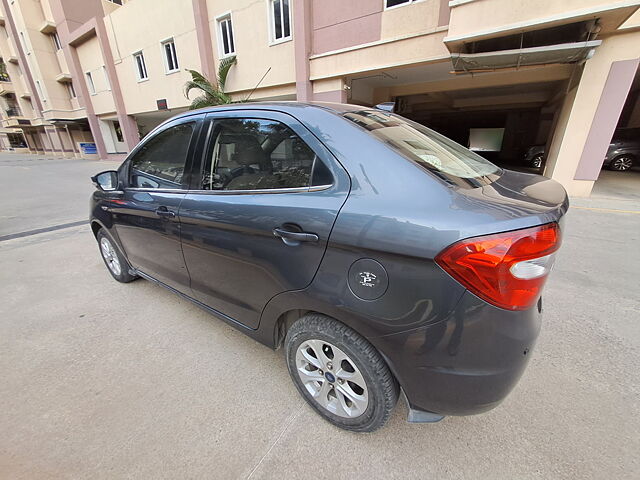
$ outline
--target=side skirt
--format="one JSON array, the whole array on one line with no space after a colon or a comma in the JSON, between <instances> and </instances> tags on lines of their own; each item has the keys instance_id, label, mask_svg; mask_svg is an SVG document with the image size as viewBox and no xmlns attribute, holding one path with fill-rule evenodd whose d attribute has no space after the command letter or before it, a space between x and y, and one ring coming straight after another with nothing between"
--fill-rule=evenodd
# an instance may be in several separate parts
<instances>
[{"instance_id":1,"label":"side skirt","mask_svg":"<svg viewBox=\"0 0 640 480\"><path fill-rule=\"evenodd\" d=\"M194 298L184 293L179 291L172 287L137 269L131 268L130 273L137 275L170 291L191 302L202 309L215 316L248 335L252 336L257 331L250 328L219 311L210 307Z\"/></svg>"}]
</instances>

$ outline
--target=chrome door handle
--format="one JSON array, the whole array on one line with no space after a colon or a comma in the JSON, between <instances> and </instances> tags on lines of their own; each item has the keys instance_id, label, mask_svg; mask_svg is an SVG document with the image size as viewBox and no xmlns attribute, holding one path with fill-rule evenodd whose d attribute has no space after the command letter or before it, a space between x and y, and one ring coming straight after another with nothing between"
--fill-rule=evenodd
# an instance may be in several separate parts
<instances>
[{"instance_id":1,"label":"chrome door handle","mask_svg":"<svg viewBox=\"0 0 640 480\"><path fill-rule=\"evenodd\" d=\"M290 246L296 246L303 242L316 242L320 239L317 234L305 232L296 232L285 229L281 227L277 227L273 229L273 235L282 239L284 243Z\"/></svg>"},{"instance_id":2,"label":"chrome door handle","mask_svg":"<svg viewBox=\"0 0 640 480\"><path fill-rule=\"evenodd\" d=\"M168 218L173 218L175 217L175 213L176 212L170 211L164 206L160 206L155 210L155 214L161 217Z\"/></svg>"}]
</instances>

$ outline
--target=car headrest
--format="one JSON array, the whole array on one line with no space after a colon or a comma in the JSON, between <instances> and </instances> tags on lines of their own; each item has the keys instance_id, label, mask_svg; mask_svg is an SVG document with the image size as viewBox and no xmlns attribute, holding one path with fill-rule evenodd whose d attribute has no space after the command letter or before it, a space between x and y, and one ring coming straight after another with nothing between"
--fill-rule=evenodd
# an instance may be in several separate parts
<instances>
[{"instance_id":1,"label":"car headrest","mask_svg":"<svg viewBox=\"0 0 640 480\"><path fill-rule=\"evenodd\" d=\"M231 159L234 164L242 165L263 164L266 158L266 154L260 145L256 137L252 135L232 135L234 136L229 136L223 140L223 143L231 143L235 145L234 152Z\"/></svg>"}]
</instances>

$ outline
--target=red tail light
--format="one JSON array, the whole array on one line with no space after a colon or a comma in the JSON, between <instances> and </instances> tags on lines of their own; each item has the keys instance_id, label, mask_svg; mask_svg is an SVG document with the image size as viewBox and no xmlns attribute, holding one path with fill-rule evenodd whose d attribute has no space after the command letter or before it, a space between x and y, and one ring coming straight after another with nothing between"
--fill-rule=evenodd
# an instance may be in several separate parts
<instances>
[{"instance_id":1,"label":"red tail light","mask_svg":"<svg viewBox=\"0 0 640 480\"><path fill-rule=\"evenodd\" d=\"M445 249L436 258L436 262L454 278L474 294L492 304L508 310L524 310L534 305L540 295L554 260L554 254L561 245L560 229L555 222L537 227L462 240Z\"/></svg>"}]
</instances>

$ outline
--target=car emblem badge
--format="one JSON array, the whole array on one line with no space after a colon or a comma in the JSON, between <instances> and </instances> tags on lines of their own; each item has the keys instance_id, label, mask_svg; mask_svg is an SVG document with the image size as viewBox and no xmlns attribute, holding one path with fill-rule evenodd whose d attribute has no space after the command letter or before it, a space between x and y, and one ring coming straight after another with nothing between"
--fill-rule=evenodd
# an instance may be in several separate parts
<instances>
[{"instance_id":1,"label":"car emblem badge","mask_svg":"<svg viewBox=\"0 0 640 480\"><path fill-rule=\"evenodd\" d=\"M365 271L366 272L361 272L359 273L360 281L359 280L360 285L367 287L375 287L377 284L377 276L371 272Z\"/></svg>"}]
</instances>

